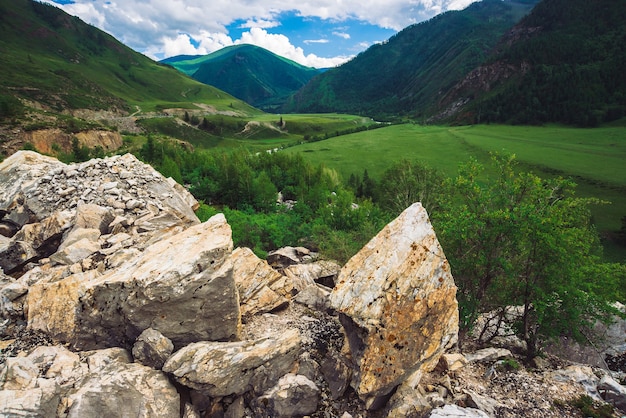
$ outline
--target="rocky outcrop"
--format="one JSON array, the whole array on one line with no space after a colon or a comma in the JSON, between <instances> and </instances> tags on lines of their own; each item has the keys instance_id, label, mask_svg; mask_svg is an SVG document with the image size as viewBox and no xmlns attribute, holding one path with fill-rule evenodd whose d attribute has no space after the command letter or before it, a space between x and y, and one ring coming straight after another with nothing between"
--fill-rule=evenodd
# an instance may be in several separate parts
<instances>
[{"instance_id":1,"label":"rocky outcrop","mask_svg":"<svg viewBox=\"0 0 626 418\"><path fill-rule=\"evenodd\" d=\"M8 153L15 152L25 144L29 144L39 152L49 155L53 155L61 151L68 153L72 151L72 143L75 137L78 141L79 145L92 149L99 147L105 152L110 152L118 149L122 146L123 142L121 134L117 131L101 130L92 130L79 132L75 134L68 133L58 128L48 129L29 131L20 131L14 135L14 140L2 145L3 150Z\"/></svg>"},{"instance_id":2,"label":"rocky outcrop","mask_svg":"<svg viewBox=\"0 0 626 418\"><path fill-rule=\"evenodd\" d=\"M92 349L119 346L128 347L144 329L151 328L157 330L179 347L188 343L201 340L231 340L237 338L240 319L238 299L229 258L232 247L231 231L223 215L217 215L204 223L195 225L180 233L151 245L139 256L104 274L78 273L53 283L41 281L30 287L28 298L28 328L46 331L58 341L69 343L77 349Z\"/></svg>"},{"instance_id":3,"label":"rocky outcrop","mask_svg":"<svg viewBox=\"0 0 626 418\"><path fill-rule=\"evenodd\" d=\"M13 225L19 231L0 247L0 267L7 273L20 273L27 264L50 256L56 252L70 226L99 229L103 235L126 231L135 232L162 231L168 228L186 227L199 223L193 211L198 202L183 188L166 179L149 166L142 163L130 154L76 164L66 165L54 159L28 151L19 151L0 163L0 222ZM56 261L69 262L83 255L84 251L77 254L76 247L67 254L59 254Z\"/></svg>"},{"instance_id":4,"label":"rocky outcrop","mask_svg":"<svg viewBox=\"0 0 626 418\"><path fill-rule=\"evenodd\" d=\"M348 337L351 355L356 367L353 387L360 396L367 400L373 407L409 376L418 370L429 371L436 366L441 354L456 342L458 331L458 313L455 287L447 260L431 226L426 212L418 202L408 208L395 220L388 225L342 268L337 283L330 296L331 306L337 310Z\"/></svg>"}]
</instances>

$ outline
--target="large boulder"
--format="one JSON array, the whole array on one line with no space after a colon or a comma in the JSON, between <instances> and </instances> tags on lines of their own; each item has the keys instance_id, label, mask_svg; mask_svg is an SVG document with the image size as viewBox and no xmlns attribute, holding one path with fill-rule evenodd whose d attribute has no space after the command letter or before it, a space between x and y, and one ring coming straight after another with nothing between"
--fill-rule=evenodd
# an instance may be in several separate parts
<instances>
[{"instance_id":1,"label":"large boulder","mask_svg":"<svg viewBox=\"0 0 626 418\"><path fill-rule=\"evenodd\" d=\"M38 209L43 209L42 205L38 203L37 190L40 186L40 180L64 165L54 158L44 156L31 151L20 151L0 162L0 182L3 186L0 190L0 213L5 213L4 218L12 220L21 227L25 224L42 220L53 212L42 215Z\"/></svg>"},{"instance_id":2,"label":"large boulder","mask_svg":"<svg viewBox=\"0 0 626 418\"><path fill-rule=\"evenodd\" d=\"M39 222L30 223L23 226L13 237L6 247L0 248L0 266L6 273L10 273L20 268L28 263L42 258L47 257L56 252L62 240L64 233L71 228L74 216L72 212L68 211L60 211L52 214Z\"/></svg>"},{"instance_id":3,"label":"large boulder","mask_svg":"<svg viewBox=\"0 0 626 418\"><path fill-rule=\"evenodd\" d=\"M277 271L270 267L266 261L260 259L248 248L243 247L235 249L232 254L232 260L234 268L234 273L233 273L239 294L242 317L247 318L253 315L272 311L289 303L285 290L285 277Z\"/></svg>"},{"instance_id":4,"label":"large boulder","mask_svg":"<svg viewBox=\"0 0 626 418\"><path fill-rule=\"evenodd\" d=\"M365 399L371 408L376 408L392 390L417 370L429 371L435 367L441 354L458 340L458 308L456 298L456 289L447 260L434 232L424 208L416 202L388 225L343 267L330 297L332 307L340 313L340 319L348 337L350 350L356 370L352 385L361 398Z\"/></svg>"},{"instance_id":5,"label":"large boulder","mask_svg":"<svg viewBox=\"0 0 626 418\"><path fill-rule=\"evenodd\" d=\"M291 329L277 336L270 336L254 340L235 342L197 342L184 347L168 359L162 370L170 374L181 384L194 389L202 391L213 397L221 397L235 394L240 395L249 391L260 394L275 385L280 377L288 373L293 367L300 353L301 337L297 330Z\"/></svg>"},{"instance_id":6,"label":"large boulder","mask_svg":"<svg viewBox=\"0 0 626 418\"><path fill-rule=\"evenodd\" d=\"M76 349L92 349L119 346L129 347L141 332L149 328L159 331L179 347L190 342L205 340L230 340L238 337L240 322L240 312L230 257L232 246L231 229L221 213L203 223L149 246L141 255L101 275L90 273L75 274L54 282L39 281L30 288L28 298L28 328L47 331L56 341L69 343Z\"/></svg>"},{"instance_id":7,"label":"large boulder","mask_svg":"<svg viewBox=\"0 0 626 418\"><path fill-rule=\"evenodd\" d=\"M112 356L107 355L107 350L94 354L101 357L95 361L87 357L90 367L90 372L67 395L67 418L96 417L138 417L147 418L151 417L176 418L180 417L180 397L175 387L163 373L137 363L127 362L125 358L118 355L114 350Z\"/></svg>"}]
</instances>

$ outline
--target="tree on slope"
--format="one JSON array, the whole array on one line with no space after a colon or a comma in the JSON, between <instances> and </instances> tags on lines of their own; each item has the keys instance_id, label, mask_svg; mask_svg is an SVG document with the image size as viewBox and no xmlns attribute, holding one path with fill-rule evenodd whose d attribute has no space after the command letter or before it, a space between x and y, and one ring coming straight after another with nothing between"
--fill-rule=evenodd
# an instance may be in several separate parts
<instances>
[{"instance_id":1,"label":"tree on slope","mask_svg":"<svg viewBox=\"0 0 626 418\"><path fill-rule=\"evenodd\" d=\"M480 313L497 310L510 306L520 306L519 315L514 323L516 334L527 343L527 354L530 359L537 354L545 340L560 335L566 335L581 340L597 319L607 320L613 311L608 303L614 295L608 289L616 289L611 269L600 263L600 248L597 234L591 223L589 205L599 201L575 197L573 183L563 179L544 180L531 173L516 173L514 157L494 156L493 161L496 175L486 180L483 167L474 160L465 165L450 185L454 192L433 219L459 288L458 296L460 307L462 337L469 331Z\"/></svg>"}]
</instances>

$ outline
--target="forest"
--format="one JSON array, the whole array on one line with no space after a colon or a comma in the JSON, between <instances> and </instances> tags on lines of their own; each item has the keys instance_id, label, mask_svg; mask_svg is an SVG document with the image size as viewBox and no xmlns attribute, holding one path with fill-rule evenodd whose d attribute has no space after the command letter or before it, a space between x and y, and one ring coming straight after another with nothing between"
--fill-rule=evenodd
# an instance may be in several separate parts
<instances>
[{"instance_id":1,"label":"forest","mask_svg":"<svg viewBox=\"0 0 626 418\"><path fill-rule=\"evenodd\" d=\"M515 315L515 332L526 343L528 359L540 353L543 345L552 338L565 335L580 341L588 339L597 320L607 321L618 312L611 302L626 299L626 265L604 261L598 234L593 225L589 205L604 203L597 199L576 197L574 182L561 178L543 179L534 174L521 171L514 156L493 154L488 167L471 158L460 167L457 176L447 176L417 161L402 160L392 164L377 182L366 171L352 174L344 183L336 171L306 162L301 155L282 152L252 152L243 148L235 150L191 150L177 142L150 137L136 153L139 158L188 188L202 204L197 213L202 221L219 212L223 212L232 228L234 245L249 247L263 259L268 252L284 246L305 246L317 251L324 257L344 263L381 229L414 201L420 201L426 209L451 266L458 289L461 342L480 313L488 312L501 317ZM78 146L69 158L89 157ZM491 338L484 330L476 330L481 338ZM511 313L510 306L520 306L521 310ZM491 175L481 176L486 168Z\"/></svg>"}]
</instances>

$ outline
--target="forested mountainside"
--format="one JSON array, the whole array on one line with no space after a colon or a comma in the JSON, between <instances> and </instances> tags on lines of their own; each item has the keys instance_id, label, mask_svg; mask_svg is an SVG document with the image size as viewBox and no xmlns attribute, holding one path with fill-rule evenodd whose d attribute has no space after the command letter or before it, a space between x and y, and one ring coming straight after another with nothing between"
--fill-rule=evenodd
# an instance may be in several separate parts
<instances>
[{"instance_id":1,"label":"forested mountainside","mask_svg":"<svg viewBox=\"0 0 626 418\"><path fill-rule=\"evenodd\" d=\"M314 76L321 72L317 69L303 66L293 61L277 55L263 48L248 44L229 46L205 56L183 56L166 59L160 62L169 64L199 81L217 87L258 108L269 111L277 110L289 96L303 86Z\"/></svg>"},{"instance_id":2,"label":"forested mountainside","mask_svg":"<svg viewBox=\"0 0 626 418\"><path fill-rule=\"evenodd\" d=\"M0 0L0 118L18 118L25 110L25 103L54 112L65 112L76 109L104 110L123 113L136 110L135 106L171 106L175 103L209 101L228 96L230 101L238 101L217 89L198 82L167 66L159 64L145 56L132 50L104 32L74 17L51 5L29 0Z\"/></svg>"},{"instance_id":3,"label":"forested mountainside","mask_svg":"<svg viewBox=\"0 0 626 418\"><path fill-rule=\"evenodd\" d=\"M311 112L324 112L331 111L367 114L381 119L402 115L419 118L430 113L443 94L487 58L500 37L531 9L535 2L486 0L473 4L464 10L443 13L428 21L408 27L385 42L371 47L349 62L315 77L286 104L284 111Z\"/></svg>"},{"instance_id":4,"label":"forested mountainside","mask_svg":"<svg viewBox=\"0 0 626 418\"><path fill-rule=\"evenodd\" d=\"M504 36L490 57L449 92L440 104L442 120L466 123L493 122L532 124L550 122L558 122L580 126L591 126L621 118L626 114L626 78L623 73L626 66L626 2L617 0L599 0L591 2L582 0L542 0L529 15Z\"/></svg>"}]
</instances>

